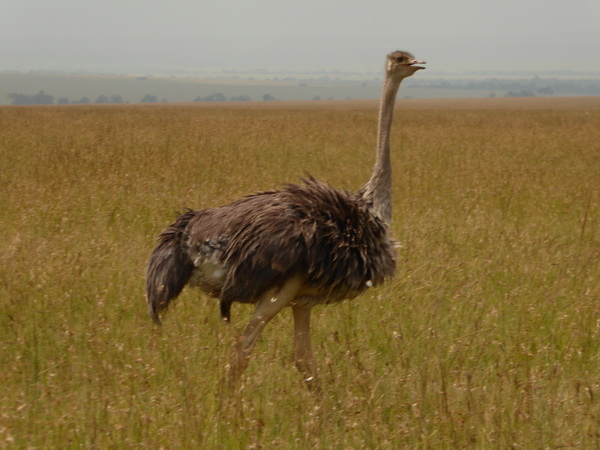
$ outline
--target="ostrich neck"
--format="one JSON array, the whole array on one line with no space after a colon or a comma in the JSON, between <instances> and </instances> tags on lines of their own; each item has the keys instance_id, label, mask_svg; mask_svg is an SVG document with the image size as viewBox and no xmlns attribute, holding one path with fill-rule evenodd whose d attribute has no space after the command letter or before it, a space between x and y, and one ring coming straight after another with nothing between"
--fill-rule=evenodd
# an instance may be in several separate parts
<instances>
[{"instance_id":1,"label":"ostrich neck","mask_svg":"<svg viewBox=\"0 0 600 450\"><path fill-rule=\"evenodd\" d=\"M363 198L372 204L373 213L385 222L383 223L390 224L392 213L392 175L390 149L390 137L396 96L402 79L396 79L386 75L380 106L378 129L376 160L371 177L365 186L364 191Z\"/></svg>"}]
</instances>

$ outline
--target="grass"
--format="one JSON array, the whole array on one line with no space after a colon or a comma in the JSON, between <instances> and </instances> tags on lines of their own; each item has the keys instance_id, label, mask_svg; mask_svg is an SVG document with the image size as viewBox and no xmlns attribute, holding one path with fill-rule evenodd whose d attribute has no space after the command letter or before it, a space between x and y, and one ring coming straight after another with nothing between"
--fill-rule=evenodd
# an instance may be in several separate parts
<instances>
[{"instance_id":1,"label":"grass","mask_svg":"<svg viewBox=\"0 0 600 450\"><path fill-rule=\"evenodd\" d=\"M594 447L600 446L600 183L600 99L497 99L465 101L400 101L393 138L395 175L394 234L402 244L396 279L348 303L315 309L313 338L326 396L319 401L307 393L291 359L291 312L285 311L266 328L250 363L243 392L235 398L224 397L221 382L231 343L252 310L245 304L233 307L233 330L220 323L217 303L195 290L185 290L159 330L147 318L143 290L145 265L158 233L185 207L217 206L247 193L299 179L304 169L340 188L358 188L368 177L373 158L377 106L372 102L284 104L0 108L0 230L3 237L0 247L0 447L315 448Z\"/></svg>"}]
</instances>

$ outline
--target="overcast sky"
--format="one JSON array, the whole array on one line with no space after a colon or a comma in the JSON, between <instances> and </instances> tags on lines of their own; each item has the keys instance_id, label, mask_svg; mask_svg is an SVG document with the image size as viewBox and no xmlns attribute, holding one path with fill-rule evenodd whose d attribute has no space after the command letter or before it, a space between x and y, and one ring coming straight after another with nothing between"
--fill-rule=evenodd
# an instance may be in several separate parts
<instances>
[{"instance_id":1,"label":"overcast sky","mask_svg":"<svg viewBox=\"0 0 600 450\"><path fill-rule=\"evenodd\" d=\"M412 51L415 56L428 62L428 75L477 70L490 72L567 70L600 72L600 0L416 0L412 1L392 0L74 0L0 0L0 70L75 69L79 68L122 73L148 73L182 69L202 71L210 68L339 69L380 70L385 53L397 49Z\"/></svg>"}]
</instances>

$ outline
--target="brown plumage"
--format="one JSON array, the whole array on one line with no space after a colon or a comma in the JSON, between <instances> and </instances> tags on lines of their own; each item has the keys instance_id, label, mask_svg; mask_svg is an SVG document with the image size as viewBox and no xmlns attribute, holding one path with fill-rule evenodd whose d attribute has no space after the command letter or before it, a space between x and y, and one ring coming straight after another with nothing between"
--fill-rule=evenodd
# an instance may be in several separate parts
<instances>
[{"instance_id":1,"label":"brown plumage","mask_svg":"<svg viewBox=\"0 0 600 450\"><path fill-rule=\"evenodd\" d=\"M160 323L159 315L181 291L185 285L198 286L206 293L219 299L223 318L229 322L232 302L255 303L256 309L239 343L230 367L230 380L233 385L242 373L258 337L267 322L286 306L291 306L294 313L294 351L297 366L311 387L317 387L314 359L311 348L309 325L311 308L317 304L335 302L355 297L368 287L377 285L393 275L395 268L393 245L387 228L391 219L391 175L389 139L395 98L400 82L420 68L413 56L406 52L395 52L387 56L386 75L380 110L377 159L371 178L361 190L354 192L339 191L309 176L302 184L290 184L277 191L260 192L221 207L190 211L182 215L160 235L159 242L150 259L147 277L147 297L150 314L155 322Z\"/></svg>"}]
</instances>

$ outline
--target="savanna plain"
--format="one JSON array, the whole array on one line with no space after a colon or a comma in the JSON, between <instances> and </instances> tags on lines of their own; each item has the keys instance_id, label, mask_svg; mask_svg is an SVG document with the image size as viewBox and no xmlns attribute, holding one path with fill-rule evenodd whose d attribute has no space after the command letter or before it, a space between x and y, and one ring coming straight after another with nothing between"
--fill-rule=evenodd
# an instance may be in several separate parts
<instances>
[{"instance_id":1,"label":"savanna plain","mask_svg":"<svg viewBox=\"0 0 600 450\"><path fill-rule=\"evenodd\" d=\"M394 236L399 242L397 275L387 283L343 304L315 308L313 338L324 394L319 398L307 391L291 359L292 317L287 309L266 326L237 394L226 394L222 381L232 344L251 313L251 305L234 305L230 327L220 321L217 302L194 290L185 290L158 329L147 316L144 294L145 267L158 233L186 208L218 206L246 194L297 181L307 172L339 188L357 189L368 179L374 159L377 112L376 102L349 102L13 107L0 107L0 447L33 448L598 448L600 444L600 98L574 98L449 100L398 100L392 142L394 174Z\"/></svg>"}]
</instances>

